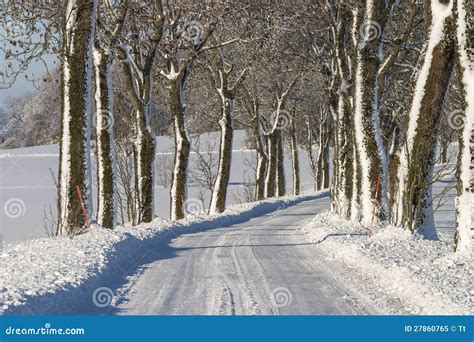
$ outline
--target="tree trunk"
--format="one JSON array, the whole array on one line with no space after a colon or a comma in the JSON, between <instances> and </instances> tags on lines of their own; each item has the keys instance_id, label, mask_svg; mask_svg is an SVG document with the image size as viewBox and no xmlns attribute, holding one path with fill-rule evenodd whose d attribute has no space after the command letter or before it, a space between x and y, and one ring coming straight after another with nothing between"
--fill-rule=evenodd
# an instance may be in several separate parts
<instances>
[{"instance_id":1,"label":"tree trunk","mask_svg":"<svg viewBox=\"0 0 474 342\"><path fill-rule=\"evenodd\" d=\"M61 91L62 95L61 118L61 131L59 165L58 204L58 226L57 235L65 236L74 234L75 230L85 224L82 208L76 189L79 189L84 202L84 206L90 218L92 208L90 158L90 134L91 114L93 61L92 52L96 18L97 0L68 0L64 19L65 25L63 38Z\"/></svg>"},{"instance_id":2,"label":"tree trunk","mask_svg":"<svg viewBox=\"0 0 474 342\"><path fill-rule=\"evenodd\" d=\"M329 92L330 103L329 108L333 118L335 133L333 137L334 143L333 174L333 182L331 190L331 212L345 217L349 209L349 204L352 184L350 180L352 175L350 164L352 153L352 146L350 136L353 130L348 124L352 115L349 104L350 97L351 79L349 61L347 48L349 35L347 34L349 30L349 10L341 6L339 8L340 14L338 23L332 29L332 35L335 42L335 51L333 63L333 69L331 85ZM328 170L328 150L329 146L322 144L320 150L320 172L318 172L319 180L318 189L329 187L329 176L324 173ZM327 124L319 126L324 136L320 140L325 141L325 136L329 134L329 130Z\"/></svg>"},{"instance_id":3,"label":"tree trunk","mask_svg":"<svg viewBox=\"0 0 474 342\"><path fill-rule=\"evenodd\" d=\"M151 108L151 61L146 69L140 70L132 66L132 57L128 54L128 50L125 46L121 46L117 50L122 61L121 66L126 81L127 93L132 104L135 116L133 157L134 159L134 174L136 198L136 203L137 207L132 209L136 211L136 223L151 222L154 215L154 168L155 146L155 139L150 126Z\"/></svg>"},{"instance_id":4,"label":"tree trunk","mask_svg":"<svg viewBox=\"0 0 474 342\"><path fill-rule=\"evenodd\" d=\"M383 1L375 0L368 0L363 18L360 22L368 30L374 26L376 30L376 36L371 37L369 30L358 40L355 78L355 96L354 100L356 144L361 164L361 180L360 207L361 221L367 224L371 222L373 204L372 199L375 195L375 187L379 174L384 178L381 183L385 184L386 173L384 173L386 162L385 153L379 125L378 98L376 87L377 74L380 64L379 52L381 47L383 23L377 24L382 21L385 6ZM386 193L384 185L383 190L378 192L377 202L385 203L384 197Z\"/></svg>"},{"instance_id":5,"label":"tree trunk","mask_svg":"<svg viewBox=\"0 0 474 342\"><path fill-rule=\"evenodd\" d=\"M187 182L187 172L190 149L190 140L188 137L185 125L184 83L187 71L183 70L177 78L171 85L170 90L171 112L173 117L175 136L175 159L171 190L171 220L177 220L185 217L186 186Z\"/></svg>"},{"instance_id":6,"label":"tree trunk","mask_svg":"<svg viewBox=\"0 0 474 342\"><path fill-rule=\"evenodd\" d=\"M441 137L440 142L440 163L442 164L446 164L448 160L447 155L449 145L450 141Z\"/></svg>"},{"instance_id":7,"label":"tree trunk","mask_svg":"<svg viewBox=\"0 0 474 342\"><path fill-rule=\"evenodd\" d=\"M311 172L313 176L313 185L314 190L317 190L317 164L314 157L313 152L313 132L311 128L311 124L309 120L309 118L307 118L306 127L307 125L307 140L306 147L308 155L308 159L310 164ZM331 196L333 195L332 193Z\"/></svg>"},{"instance_id":8,"label":"tree trunk","mask_svg":"<svg viewBox=\"0 0 474 342\"><path fill-rule=\"evenodd\" d=\"M324 175L323 174L323 148L324 150L323 135L321 131L320 130L318 141L319 139L318 146L318 152L316 158L317 177L316 178L317 189L318 191L322 190L323 180Z\"/></svg>"},{"instance_id":9,"label":"tree trunk","mask_svg":"<svg viewBox=\"0 0 474 342\"><path fill-rule=\"evenodd\" d=\"M265 181L265 197L270 198L275 196L276 184L275 185L277 170L277 132L273 133L267 134L268 160L267 171Z\"/></svg>"},{"instance_id":10,"label":"tree trunk","mask_svg":"<svg viewBox=\"0 0 474 342\"><path fill-rule=\"evenodd\" d=\"M323 171L323 181L322 185L323 189L328 189L330 185L330 164L331 160L330 153L329 138L325 146L323 154L324 158Z\"/></svg>"},{"instance_id":11,"label":"tree trunk","mask_svg":"<svg viewBox=\"0 0 474 342\"><path fill-rule=\"evenodd\" d=\"M276 192L279 197L286 195L286 185L284 165L284 154L283 137L283 133L280 129L277 134L278 134L277 143L277 171L276 180L277 188Z\"/></svg>"},{"instance_id":12,"label":"tree trunk","mask_svg":"<svg viewBox=\"0 0 474 342\"><path fill-rule=\"evenodd\" d=\"M299 159L297 139L296 132L296 126L294 118L291 120L290 135L290 139L292 158L292 164L293 186L293 195L299 195L301 191L300 178L300 174Z\"/></svg>"},{"instance_id":13,"label":"tree trunk","mask_svg":"<svg viewBox=\"0 0 474 342\"><path fill-rule=\"evenodd\" d=\"M267 152L267 144L262 138L260 130L260 118L258 110L258 103L255 104L256 112L256 117L255 134L257 149L257 157L256 180L256 200L263 200L265 197L265 177L267 170L268 161Z\"/></svg>"},{"instance_id":14,"label":"tree trunk","mask_svg":"<svg viewBox=\"0 0 474 342\"><path fill-rule=\"evenodd\" d=\"M257 157L256 180L256 200L263 200L265 197L265 177L267 169L268 162L266 142L263 141L260 131L260 119L257 106L256 118L257 122L255 126L255 136L257 148Z\"/></svg>"},{"instance_id":15,"label":"tree trunk","mask_svg":"<svg viewBox=\"0 0 474 342\"><path fill-rule=\"evenodd\" d=\"M399 154L398 163L395 163L398 183L394 189L393 201L395 209L392 215L392 223L403 226L412 231L418 230L426 236L436 236L436 232L429 219L430 193L431 180L429 177L432 171L437 135L444 98L454 66L454 43L449 34L454 28L451 6L445 5L440 0L433 0L425 6L425 16L426 38L416 82L410 111L407 118L406 137Z\"/></svg>"},{"instance_id":16,"label":"tree trunk","mask_svg":"<svg viewBox=\"0 0 474 342\"><path fill-rule=\"evenodd\" d=\"M256 181L256 193L255 197L257 201L259 200L263 200L265 197L265 176L267 168L268 159L267 159L266 155L259 152L257 152L257 158Z\"/></svg>"},{"instance_id":17,"label":"tree trunk","mask_svg":"<svg viewBox=\"0 0 474 342\"><path fill-rule=\"evenodd\" d=\"M350 94L350 116L348 125L352 131L347 138L347 144L351 145L352 159L349 155L348 168L352 169L352 176L347 181L353 183L349 186L351 190L350 198L350 207L347 216L353 221L361 221L361 209L362 179L362 171L361 158L359 153L358 142L360 142L360 137L355 133L356 125L355 105L354 104L357 93L357 89L355 85L353 85ZM359 1L352 11L351 49L353 52L349 60L351 67L351 83L355 83L356 79L358 55L358 45L360 42L360 29L363 18L363 11Z\"/></svg>"},{"instance_id":18,"label":"tree trunk","mask_svg":"<svg viewBox=\"0 0 474 342\"><path fill-rule=\"evenodd\" d=\"M214 67L211 67L211 72L213 75L215 89L221 100L221 117L220 121L221 133L218 173L213 188L209 211L211 214L224 212L226 205L227 190L230 176L232 157L233 133L233 113L234 101L236 90L245 76L247 69L244 69L231 88L229 84L229 77L233 68L227 69L223 58L223 54L216 54L214 60ZM258 108L253 109L258 111Z\"/></svg>"},{"instance_id":19,"label":"tree trunk","mask_svg":"<svg viewBox=\"0 0 474 342\"><path fill-rule=\"evenodd\" d=\"M456 218L455 249L458 252L472 253L472 240L474 237L474 86L473 82L474 78L473 60L474 38L474 27L468 23L474 17L474 4L465 0L455 0L457 36L458 46L457 45L458 68L461 81L461 93L463 97L462 107L464 115L464 125L460 136L459 145L459 151L457 167L457 181Z\"/></svg>"},{"instance_id":20,"label":"tree trunk","mask_svg":"<svg viewBox=\"0 0 474 342\"><path fill-rule=\"evenodd\" d=\"M225 210L226 204L227 189L230 177L231 164L232 158L233 129L232 114L233 100L222 95L221 99L222 101L222 116L220 121L221 133L220 148L218 172L212 195L210 207L210 214L221 213Z\"/></svg>"},{"instance_id":21,"label":"tree trunk","mask_svg":"<svg viewBox=\"0 0 474 342\"><path fill-rule=\"evenodd\" d=\"M154 182L153 178L154 174L154 159L155 141L149 125L150 109L150 103L149 103L136 110L137 132L135 143L136 169L137 178L138 212L138 222L151 222L154 214L153 199Z\"/></svg>"},{"instance_id":22,"label":"tree trunk","mask_svg":"<svg viewBox=\"0 0 474 342\"><path fill-rule=\"evenodd\" d=\"M95 92L96 121L97 173L98 190L97 209L97 223L102 226L110 229L114 228L116 220L116 207L115 164L115 150L113 130L113 101L112 80L110 68L112 60L111 55L105 53L100 47L96 46L94 53L95 81L96 81Z\"/></svg>"}]
</instances>

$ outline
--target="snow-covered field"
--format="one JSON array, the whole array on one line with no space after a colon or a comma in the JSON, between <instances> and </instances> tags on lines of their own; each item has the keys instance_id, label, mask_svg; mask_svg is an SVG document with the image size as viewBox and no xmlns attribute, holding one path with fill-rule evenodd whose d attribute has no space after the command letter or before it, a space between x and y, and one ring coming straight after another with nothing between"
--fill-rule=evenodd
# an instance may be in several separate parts
<instances>
[{"instance_id":1,"label":"snow-covered field","mask_svg":"<svg viewBox=\"0 0 474 342\"><path fill-rule=\"evenodd\" d=\"M58 145L49 145L0 151L0 204L2 209L0 213L0 238L7 242L46 237L47 233L43 225L45 213L49 214L51 209L56 213L56 190L52 176L52 171L57 176L58 162ZM246 135L244 131L236 131L234 137L232 167L231 171L228 196L228 204L245 202L243 197L245 185L254 182L254 171L251 167L255 154L253 150L249 150L245 145ZM168 160L173 160L173 140L168 137L158 137L156 143L157 150L156 173L172 172L171 168L166 165ZM156 177L155 188L155 215L162 218L169 218L169 188L164 188L159 182L159 177ZM312 189L313 183L306 152L300 150L302 188L307 190ZM201 151L205 153L209 152L209 146L214 146L214 153L218 154L219 138L219 132L200 135L200 143ZM190 201L195 200L200 206L199 193L200 187L189 182L188 197ZM291 192L291 159L287 153L285 164L287 190ZM196 170L196 154L192 152L189 169ZM207 208L210 194L207 192L204 205ZM97 174L93 169L92 175Z\"/></svg>"}]
</instances>

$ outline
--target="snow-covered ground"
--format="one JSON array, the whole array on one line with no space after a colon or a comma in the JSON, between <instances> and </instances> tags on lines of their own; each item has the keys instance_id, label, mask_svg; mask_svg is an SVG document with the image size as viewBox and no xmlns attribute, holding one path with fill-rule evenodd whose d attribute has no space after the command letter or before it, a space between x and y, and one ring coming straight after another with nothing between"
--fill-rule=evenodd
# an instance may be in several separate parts
<instances>
[{"instance_id":1,"label":"snow-covered ground","mask_svg":"<svg viewBox=\"0 0 474 342\"><path fill-rule=\"evenodd\" d=\"M180 222L168 222L169 190L156 183L156 219L151 223L132 228L120 227L113 231L94 226L91 231L73 238L36 238L46 236L42 226L44 209L55 204L55 190L49 169L57 170L57 145L0 151L1 226L0 237L9 243L0 243L0 312L7 314L246 314L473 314L474 298L472 283L474 272L472 259L452 253L455 189L451 188L444 196L434 215L440 240L433 241L423 240L395 227L376 228L369 239L366 228L327 215L328 195L324 193L268 200L259 203L241 204L244 185L252 181L253 171L248 162L255 153L245 148L245 133L239 130L234 143L229 202L235 204L223 214L214 216L193 215ZM157 166L164 167L166 158L172 158L172 140L160 136L157 145ZM434 194L441 194L454 180L453 162L446 167L444 176L434 184ZM301 152L303 188L307 191L313 188L306 152ZM218 133L201 136L201 147L216 144ZM291 159L286 157L287 187L291 189ZM197 199L199 188L191 185L188 198ZM193 153L190 169L194 169L197 155Z\"/></svg>"},{"instance_id":2,"label":"snow-covered ground","mask_svg":"<svg viewBox=\"0 0 474 342\"><path fill-rule=\"evenodd\" d=\"M56 190L52 176L52 172L57 175L58 163L58 145L50 145L0 151L0 203L1 207L0 218L0 239L8 242L46 237L47 233L43 225L45 213L56 212ZM233 146L233 155L228 196L228 204L243 203L245 185L254 183L254 171L251 166L255 155L254 151L248 149L245 145L246 135L245 131L236 131ZM155 215L162 218L169 218L169 188L165 188L160 184L158 175L167 172L171 174L172 168L166 165L173 160L173 139L169 137L157 137L156 146L156 152ZM313 188L313 182L306 151L300 150L302 188L307 190ZM203 153L207 153L212 146L217 159L220 134L217 132L200 135L200 148ZM199 198L200 187L189 182L188 198L199 206L201 202ZM287 153L285 164L287 190L291 192L291 159ZM197 154L192 153L189 167L191 171L196 169ZM203 205L207 208L210 195L208 192ZM192 143L196 145L197 139L193 139ZM92 175L96 174L94 169Z\"/></svg>"},{"instance_id":3,"label":"snow-covered ground","mask_svg":"<svg viewBox=\"0 0 474 342\"><path fill-rule=\"evenodd\" d=\"M430 314L439 315L462 314L474 314L474 290L472 284L474 277L474 265L472 256L453 254L453 240L427 240L400 228L390 226L365 228L358 224L340 219L326 213L315 217L313 221L305 227L304 231L308 233L311 243L318 243L329 259L336 263L341 263L359 274L365 279L364 283L377 285L388 297L398 298L407 312L414 314Z\"/></svg>"},{"instance_id":4,"label":"snow-covered ground","mask_svg":"<svg viewBox=\"0 0 474 342\"><path fill-rule=\"evenodd\" d=\"M132 228L120 227L112 231L93 226L90 232L71 238L64 237L39 239L12 244L5 250L0 258L0 269L3 276L0 279L0 310L4 313L22 314L87 313L99 312L103 309L110 311L110 299L117 295L110 289L118 290L127 283L127 277L135 275L138 269L146 265L155 257L157 252L164 253L172 251L172 247L167 247L168 243L178 236L184 234L197 234L203 230L219 236L219 232L211 229L227 227L246 222L252 218L270 214L263 220L263 226L284 209L296 203L325 196L322 202L325 208L327 204L327 192L314 196L292 197L234 206L222 214L213 216L198 215L178 222L157 219L151 223ZM157 291L172 285L161 279L158 283L150 284ZM186 281L186 274L177 269L176 276L184 279L174 279L176 286ZM206 259L195 258L194 262L199 263L206 268ZM314 207L305 218L310 218L318 211ZM101 306L102 301L107 301L105 307ZM172 258L171 253L165 259ZM174 307L169 310L178 309Z\"/></svg>"},{"instance_id":5,"label":"snow-covered ground","mask_svg":"<svg viewBox=\"0 0 474 342\"><path fill-rule=\"evenodd\" d=\"M474 273L472 259L452 254L452 245L444 241L423 240L397 228L391 227L374 230L369 238L364 227L327 215L328 192L268 200L262 202L234 206L222 214L214 216L198 215L179 222L157 219L151 223L132 228L121 227L113 231L94 227L90 232L71 238L39 239L17 243L6 250L0 259L0 269L5 276L0 279L0 311L9 314L250 314L473 314L474 295L471 284Z\"/></svg>"}]
</instances>

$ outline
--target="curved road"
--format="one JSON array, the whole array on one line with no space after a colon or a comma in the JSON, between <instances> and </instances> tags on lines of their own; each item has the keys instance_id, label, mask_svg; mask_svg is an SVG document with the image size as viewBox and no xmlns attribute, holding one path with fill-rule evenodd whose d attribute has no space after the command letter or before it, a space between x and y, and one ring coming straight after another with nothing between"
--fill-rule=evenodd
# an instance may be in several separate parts
<instances>
[{"instance_id":1,"label":"curved road","mask_svg":"<svg viewBox=\"0 0 474 342\"><path fill-rule=\"evenodd\" d=\"M151 262L145 265L120 291L125 298L114 310L119 314L147 315L190 314L206 315L303 314L371 314L376 313L366 300L346 286L339 269L324 257L316 244L308 243L301 228L317 213L327 209L327 197L302 202L267 215L254 218L244 223L176 237L170 244L156 252Z\"/></svg>"}]
</instances>

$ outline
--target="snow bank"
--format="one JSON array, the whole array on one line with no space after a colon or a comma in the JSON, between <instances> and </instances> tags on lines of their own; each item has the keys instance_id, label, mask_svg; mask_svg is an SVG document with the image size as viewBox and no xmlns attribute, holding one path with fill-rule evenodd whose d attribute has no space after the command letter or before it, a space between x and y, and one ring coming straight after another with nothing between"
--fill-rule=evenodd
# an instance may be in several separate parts
<instances>
[{"instance_id":1,"label":"snow bank","mask_svg":"<svg viewBox=\"0 0 474 342\"><path fill-rule=\"evenodd\" d=\"M202 230L228 226L246 221L250 219L306 200L310 200L328 194L323 192L314 195L292 196L230 207L224 213L212 216L198 215L176 222L158 219L150 223L131 228L120 227L112 231L95 226L88 232L72 238L64 237L26 241L8 245L0 253L0 314L48 314L61 313L80 314L93 305L92 298L93 291L104 285L116 284L117 289L137 267L146 263L147 257L161 243L166 243L180 234L193 233Z\"/></svg>"},{"instance_id":2,"label":"snow bank","mask_svg":"<svg viewBox=\"0 0 474 342\"><path fill-rule=\"evenodd\" d=\"M370 238L367 230L359 224L337 218L329 214L322 214L315 217L313 221L304 228L308 235L311 242L318 243L330 258L343 263L356 271L389 295L399 299L406 307L406 311L416 314L450 315L463 314L470 315L474 314L474 290L471 283L474 278L474 267L472 256L465 254L454 254L452 242L426 240L403 229L391 226L376 227Z\"/></svg>"}]
</instances>

